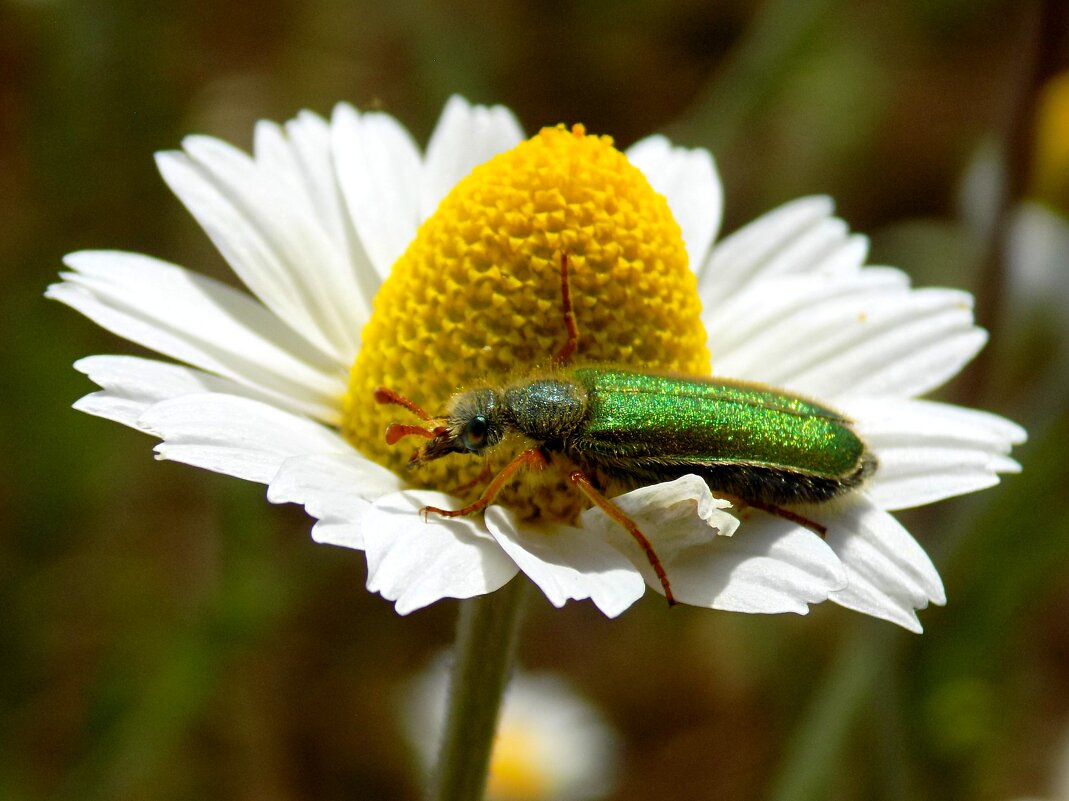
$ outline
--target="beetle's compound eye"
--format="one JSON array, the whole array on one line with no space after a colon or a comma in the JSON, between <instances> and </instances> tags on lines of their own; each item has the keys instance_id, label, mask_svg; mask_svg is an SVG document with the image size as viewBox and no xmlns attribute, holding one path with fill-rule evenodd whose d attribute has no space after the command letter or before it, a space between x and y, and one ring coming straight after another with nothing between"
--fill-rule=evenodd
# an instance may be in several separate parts
<instances>
[{"instance_id":1,"label":"beetle's compound eye","mask_svg":"<svg viewBox=\"0 0 1069 801\"><path fill-rule=\"evenodd\" d=\"M485 446L487 439L488 427L487 418L483 415L476 415L467 422L462 433L462 442L465 448L469 451L479 451Z\"/></svg>"}]
</instances>

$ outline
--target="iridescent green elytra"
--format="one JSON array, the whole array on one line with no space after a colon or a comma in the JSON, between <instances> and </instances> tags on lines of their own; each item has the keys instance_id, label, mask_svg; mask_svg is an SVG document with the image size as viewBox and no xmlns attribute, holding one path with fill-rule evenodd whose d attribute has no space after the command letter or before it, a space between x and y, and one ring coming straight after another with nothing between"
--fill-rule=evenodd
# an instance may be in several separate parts
<instances>
[{"instance_id":1,"label":"iridescent green elytra","mask_svg":"<svg viewBox=\"0 0 1069 801\"><path fill-rule=\"evenodd\" d=\"M445 414L435 418L408 399L385 387L375 391L378 402L401 405L431 425L427 427L393 423L385 433L388 444L413 434L429 440L410 458L410 468L452 453L484 454L512 431L527 437L532 444L490 480L479 499L458 511L426 506L423 511L453 518L483 510L518 470L530 466L545 467L553 454L560 454L575 465L569 476L570 483L630 533L644 551L670 603L675 603L668 577L652 545L637 525L596 487L599 477L614 478L638 486L695 474L704 479L714 493L791 520L824 535L824 526L783 507L826 502L859 486L876 469L876 460L844 416L822 405L778 389L745 382L674 376L595 366L565 368L578 346L578 329L570 298L567 254L561 254L562 307L568 339L553 360L554 370L550 375L457 393L450 399Z\"/></svg>"}]
</instances>

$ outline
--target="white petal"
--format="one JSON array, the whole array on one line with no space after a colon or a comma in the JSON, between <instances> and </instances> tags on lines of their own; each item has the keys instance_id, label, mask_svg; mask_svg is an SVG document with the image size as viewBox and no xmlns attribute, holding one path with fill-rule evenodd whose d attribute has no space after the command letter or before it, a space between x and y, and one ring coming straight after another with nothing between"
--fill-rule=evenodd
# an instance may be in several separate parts
<instances>
[{"instance_id":1,"label":"white petal","mask_svg":"<svg viewBox=\"0 0 1069 801\"><path fill-rule=\"evenodd\" d=\"M760 381L828 400L846 394L907 398L932 390L956 374L983 347L987 333L973 324L972 298L968 293L944 289L910 290L889 268L873 268L838 278L804 277L753 286L720 309L711 309L706 315L717 374ZM735 318L753 335L747 337L727 332ZM726 347L716 342L718 336L728 340Z\"/></svg>"},{"instance_id":2,"label":"white petal","mask_svg":"<svg viewBox=\"0 0 1069 801\"><path fill-rule=\"evenodd\" d=\"M163 439L155 449L159 458L172 460L266 484L271 480L284 461L291 456L316 453L344 453L351 447L335 432L309 420L254 400L214 393L180 396L154 404L137 421L137 426Z\"/></svg>"},{"instance_id":3,"label":"white petal","mask_svg":"<svg viewBox=\"0 0 1069 801\"><path fill-rule=\"evenodd\" d=\"M853 399L840 402L837 407L854 420L856 429L879 459L879 468L866 486L866 493L879 508L891 510L914 507L998 484L998 472L1017 472L1020 466L1007 456L1013 445L1025 441L1026 433L1019 425L993 414L936 402L874 399Z\"/></svg>"},{"instance_id":4,"label":"white petal","mask_svg":"<svg viewBox=\"0 0 1069 801\"><path fill-rule=\"evenodd\" d=\"M488 530L502 548L531 580L539 586L554 606L561 607L569 600L590 599L609 618L619 615L641 597L645 589L643 578L626 557L603 540L592 536L587 532L570 526L521 524L509 510L495 506L487 510L485 519Z\"/></svg>"},{"instance_id":5,"label":"white petal","mask_svg":"<svg viewBox=\"0 0 1069 801\"><path fill-rule=\"evenodd\" d=\"M358 341L353 332L360 329L369 312L364 294L358 291L345 253L338 248L315 216L315 210L273 173L257 165L247 154L217 139L195 135L182 141L186 153L168 152L157 154L157 164L166 182L201 225L238 276L266 306L309 342L343 362L354 358Z\"/></svg>"},{"instance_id":6,"label":"white petal","mask_svg":"<svg viewBox=\"0 0 1069 801\"><path fill-rule=\"evenodd\" d=\"M663 136L655 135L635 143L626 152L629 161L641 170L655 191L665 196L674 217L680 226L692 270L697 272L702 266L721 223L723 204L723 190L712 155L703 148L690 149L674 146Z\"/></svg>"},{"instance_id":7,"label":"white petal","mask_svg":"<svg viewBox=\"0 0 1069 801\"><path fill-rule=\"evenodd\" d=\"M394 263L414 239L420 219L420 191L422 167L419 151L407 131L392 117L379 113L360 113L349 105L341 104L335 108L332 120L332 143L338 177L354 227L375 269L383 279L387 276Z\"/></svg>"},{"instance_id":8,"label":"white petal","mask_svg":"<svg viewBox=\"0 0 1069 801\"><path fill-rule=\"evenodd\" d=\"M146 256L114 251L88 251L68 255L64 261L76 272L64 274L65 282L48 287L47 296L73 307L106 329L156 351L262 391L282 405L328 422L337 422L348 366L334 361L300 340L280 320L250 297L219 282Z\"/></svg>"},{"instance_id":9,"label":"white petal","mask_svg":"<svg viewBox=\"0 0 1069 801\"><path fill-rule=\"evenodd\" d=\"M675 589L689 597L678 596L688 603L722 610L752 613L808 613L808 605L827 600L831 592L846 585L846 575L834 553L819 537L784 520L770 519L759 525L744 524L735 536L670 554L666 566Z\"/></svg>"},{"instance_id":10,"label":"white petal","mask_svg":"<svg viewBox=\"0 0 1069 801\"><path fill-rule=\"evenodd\" d=\"M722 510L729 503L712 497L705 482L695 476L686 476L675 481L636 490L613 500L636 523L650 541L661 561L677 600L688 604L726 610L758 613L807 612L808 604L821 602L846 583L844 573L833 553L817 536L775 519L760 527L746 523L735 531L738 521ZM662 588L642 549L622 528L608 519L600 510L593 509L583 514L583 527L598 531L619 547L642 572L648 585L663 593Z\"/></svg>"},{"instance_id":11,"label":"white petal","mask_svg":"<svg viewBox=\"0 0 1069 801\"><path fill-rule=\"evenodd\" d=\"M74 363L74 367L100 386L103 390L81 397L74 405L75 409L137 428L138 418L151 406L163 400L189 394L212 392L248 397L265 402L272 401L268 395L242 386L230 380L211 375L195 369L138 357L101 355L84 358Z\"/></svg>"},{"instance_id":12,"label":"white petal","mask_svg":"<svg viewBox=\"0 0 1069 801\"><path fill-rule=\"evenodd\" d=\"M317 521L312 532L313 539L320 543L362 549L364 518L373 501L379 497L402 489L405 483L391 472L359 455L355 450L341 453L320 453L291 457L285 460L270 482L267 494L268 500L274 503L300 503Z\"/></svg>"},{"instance_id":13,"label":"white petal","mask_svg":"<svg viewBox=\"0 0 1069 801\"><path fill-rule=\"evenodd\" d=\"M473 106L460 96L454 95L448 101L427 146L424 169L424 179L421 203L421 220L431 216L447 193L477 166L518 145L524 138L523 130L510 110L502 106Z\"/></svg>"},{"instance_id":14,"label":"white petal","mask_svg":"<svg viewBox=\"0 0 1069 801\"><path fill-rule=\"evenodd\" d=\"M832 518L825 521L828 526L827 542L842 562L848 577L848 586L832 594L830 600L845 607L893 622L919 634L922 629L914 610L926 608L930 602L941 605L946 601L942 580L926 553L904 527L888 513L878 508L861 492L856 492L844 499Z\"/></svg>"},{"instance_id":15,"label":"white petal","mask_svg":"<svg viewBox=\"0 0 1069 801\"><path fill-rule=\"evenodd\" d=\"M385 496L374 503L364 519L364 542L368 563L367 588L396 603L397 613L404 615L444 598L468 598L496 591L516 575L518 568L486 531L477 518L442 518L433 516L426 523L418 510L427 505L450 508L457 500L441 493L426 491L408 491Z\"/></svg>"},{"instance_id":16,"label":"white petal","mask_svg":"<svg viewBox=\"0 0 1069 801\"><path fill-rule=\"evenodd\" d=\"M254 153L256 164L282 186L292 202L297 202L311 210L333 243L344 248L350 234L349 221L335 176L331 151L331 139L329 123L313 112L303 111L283 126L267 121L257 122L254 135Z\"/></svg>"},{"instance_id":17,"label":"white petal","mask_svg":"<svg viewBox=\"0 0 1069 801\"><path fill-rule=\"evenodd\" d=\"M255 150L257 163L268 173L286 182L288 191L301 198L310 215L319 222L343 258L340 265L333 261L328 266L341 268L341 274L331 279L339 283L354 283L335 299L345 311L345 319L350 320L349 335L351 342L358 346L363 320L382 281L366 253L354 227L338 182L332 150L330 125L319 116L303 110L297 117L286 122L284 130L272 123L260 122L256 127ZM350 293L355 291L359 296L359 300L353 298ZM345 303L353 303L352 310Z\"/></svg>"},{"instance_id":18,"label":"white petal","mask_svg":"<svg viewBox=\"0 0 1069 801\"><path fill-rule=\"evenodd\" d=\"M812 275L784 276L771 283L760 283L746 288L724 301L706 302L703 312L714 371L725 376L745 376L749 379L775 384L775 379L787 373L793 363L795 350L801 346L821 344L800 340L795 336L798 326L806 324L816 306L832 321L829 327L836 333L835 326L855 322L865 309L889 295L900 295L909 289L909 279L902 271L888 268L869 268L862 271L835 279Z\"/></svg>"},{"instance_id":19,"label":"white petal","mask_svg":"<svg viewBox=\"0 0 1069 801\"><path fill-rule=\"evenodd\" d=\"M788 203L766 214L727 237L714 247L708 259L699 271L699 291L707 307L713 302L721 302L736 292L772 277L816 273L827 275L846 275L857 270L867 256L868 242L864 236L850 235L846 223L832 216L833 204L828 197L806 197Z\"/></svg>"}]
</instances>

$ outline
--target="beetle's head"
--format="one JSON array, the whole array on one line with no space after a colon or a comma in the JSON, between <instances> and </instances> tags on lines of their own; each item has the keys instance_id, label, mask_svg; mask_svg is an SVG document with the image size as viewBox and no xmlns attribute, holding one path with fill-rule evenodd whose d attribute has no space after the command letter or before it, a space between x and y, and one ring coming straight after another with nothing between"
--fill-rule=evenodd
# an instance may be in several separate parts
<instances>
[{"instance_id":1,"label":"beetle's head","mask_svg":"<svg viewBox=\"0 0 1069 801\"><path fill-rule=\"evenodd\" d=\"M393 423L386 430L386 441L392 445L405 436L419 436L429 440L416 449L407 466L414 468L452 453L467 453L480 454L500 442L507 430L507 421L499 392L489 387L456 393L449 402L448 411L441 417L433 418L420 407L391 390L379 387L374 394L379 403L390 403L403 406L431 425L426 427Z\"/></svg>"}]
</instances>

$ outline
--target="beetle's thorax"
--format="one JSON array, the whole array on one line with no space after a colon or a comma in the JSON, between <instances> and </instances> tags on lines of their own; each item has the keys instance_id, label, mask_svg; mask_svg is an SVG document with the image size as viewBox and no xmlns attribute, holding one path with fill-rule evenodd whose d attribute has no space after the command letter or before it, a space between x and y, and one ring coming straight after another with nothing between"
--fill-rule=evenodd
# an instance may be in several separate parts
<instances>
[{"instance_id":1,"label":"beetle's thorax","mask_svg":"<svg viewBox=\"0 0 1069 801\"><path fill-rule=\"evenodd\" d=\"M514 429L536 441L551 442L563 440L582 423L587 413L587 394L585 388L574 381L556 378L545 378L507 387L503 393L503 403Z\"/></svg>"}]
</instances>

